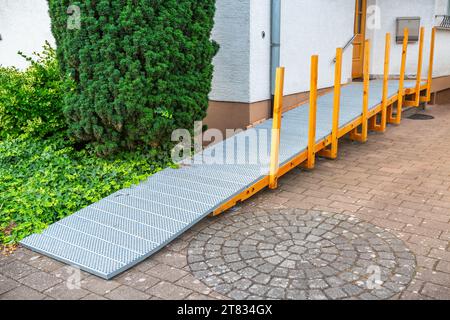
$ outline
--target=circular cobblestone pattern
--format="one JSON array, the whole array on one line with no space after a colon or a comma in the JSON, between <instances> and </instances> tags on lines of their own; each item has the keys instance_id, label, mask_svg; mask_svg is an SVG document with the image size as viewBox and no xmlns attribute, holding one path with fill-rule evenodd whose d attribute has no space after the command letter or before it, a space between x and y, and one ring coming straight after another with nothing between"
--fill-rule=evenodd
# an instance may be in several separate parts
<instances>
[{"instance_id":1,"label":"circular cobblestone pattern","mask_svg":"<svg viewBox=\"0 0 450 320\"><path fill-rule=\"evenodd\" d=\"M346 215L291 209L293 210L269 210L243 213L237 212L223 215L201 231L191 242L188 249L188 262L195 277L216 291L233 299L388 299L403 291L412 280L416 264L414 255L407 249L403 242L390 233L378 227Z\"/></svg>"}]
</instances>

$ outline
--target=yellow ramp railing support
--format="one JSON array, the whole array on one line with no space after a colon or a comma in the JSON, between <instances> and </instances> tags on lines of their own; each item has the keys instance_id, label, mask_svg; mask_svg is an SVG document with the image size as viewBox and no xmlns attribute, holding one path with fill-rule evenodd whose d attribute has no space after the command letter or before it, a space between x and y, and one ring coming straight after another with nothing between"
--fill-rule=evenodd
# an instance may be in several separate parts
<instances>
[{"instance_id":1,"label":"yellow ramp railing support","mask_svg":"<svg viewBox=\"0 0 450 320\"><path fill-rule=\"evenodd\" d=\"M284 76L285 70L282 66L276 70L276 82L274 102L273 121L271 143L270 163L269 186L270 189L276 189L278 186L279 157L280 139L281 123L283 102L284 80Z\"/></svg>"},{"instance_id":2,"label":"yellow ramp railing support","mask_svg":"<svg viewBox=\"0 0 450 320\"><path fill-rule=\"evenodd\" d=\"M368 109L369 97L370 75L370 41L366 40L365 44L364 55L364 80L363 103L362 124L361 141L366 143L368 136Z\"/></svg>"},{"instance_id":3,"label":"yellow ramp railing support","mask_svg":"<svg viewBox=\"0 0 450 320\"><path fill-rule=\"evenodd\" d=\"M399 124L401 123L403 107L403 101L405 93L404 86L406 67L407 52L409 37L409 31L406 27L404 30L404 35L402 52L402 56L400 72L399 85L397 105L397 113L395 117L392 114L393 109L389 118L389 122L395 124Z\"/></svg>"},{"instance_id":4,"label":"yellow ramp railing support","mask_svg":"<svg viewBox=\"0 0 450 320\"><path fill-rule=\"evenodd\" d=\"M316 131L317 109L318 83L318 63L319 59L318 55L313 55L311 58L311 67L310 90L310 97L309 102L310 106L309 115L309 124L308 141L307 160L304 168L313 169L315 165L316 149L315 151L316 141Z\"/></svg>"},{"instance_id":5,"label":"yellow ramp railing support","mask_svg":"<svg viewBox=\"0 0 450 320\"><path fill-rule=\"evenodd\" d=\"M363 71L364 75L363 94L363 104L361 120L361 133L358 133L358 128L356 128L350 133L350 138L356 141L362 142L366 142L368 138L368 105L369 101L370 79L370 40L366 40L364 50L364 60Z\"/></svg>"},{"instance_id":6,"label":"yellow ramp railing support","mask_svg":"<svg viewBox=\"0 0 450 320\"><path fill-rule=\"evenodd\" d=\"M331 159L336 159L338 155L338 144L339 120L340 114L341 92L342 66L343 54L343 48L337 48L336 53L335 78L335 82L333 104L332 129Z\"/></svg>"},{"instance_id":7,"label":"yellow ramp railing support","mask_svg":"<svg viewBox=\"0 0 450 320\"><path fill-rule=\"evenodd\" d=\"M416 79L416 84L415 89L414 100L411 100L405 101L405 105L409 107L419 107L420 103L420 97L422 80L421 77L422 77L423 59L424 40L425 34L425 28L421 26L420 33L419 44L418 61Z\"/></svg>"},{"instance_id":8,"label":"yellow ramp railing support","mask_svg":"<svg viewBox=\"0 0 450 320\"><path fill-rule=\"evenodd\" d=\"M423 59L424 42L425 36L425 27L421 27L420 34L419 54L418 63L417 74L416 85L415 106L415 107L419 107L420 103L421 87L422 83L422 79Z\"/></svg>"},{"instance_id":9,"label":"yellow ramp railing support","mask_svg":"<svg viewBox=\"0 0 450 320\"><path fill-rule=\"evenodd\" d=\"M385 40L385 46L384 69L383 83L382 96L382 102L381 123L377 125L377 116L372 117L372 124L371 129L378 132L385 132L387 123L388 103L388 98L389 93L388 92L389 76L390 60L391 38L391 34L387 32Z\"/></svg>"},{"instance_id":10,"label":"yellow ramp railing support","mask_svg":"<svg viewBox=\"0 0 450 320\"><path fill-rule=\"evenodd\" d=\"M435 49L436 30L435 26L432 30L431 40L430 49L429 68L428 73L427 88L426 101L424 102L430 102L431 100L431 89L433 78L434 55Z\"/></svg>"},{"instance_id":11,"label":"yellow ramp railing support","mask_svg":"<svg viewBox=\"0 0 450 320\"><path fill-rule=\"evenodd\" d=\"M333 110L332 119L332 124L331 145L329 149L325 149L320 152L320 156L325 157L331 159L336 159L338 155L338 150L339 136L338 138L339 130L340 102L341 102L341 90L342 68L343 48L337 48L336 51L335 74L334 87Z\"/></svg>"}]
</instances>

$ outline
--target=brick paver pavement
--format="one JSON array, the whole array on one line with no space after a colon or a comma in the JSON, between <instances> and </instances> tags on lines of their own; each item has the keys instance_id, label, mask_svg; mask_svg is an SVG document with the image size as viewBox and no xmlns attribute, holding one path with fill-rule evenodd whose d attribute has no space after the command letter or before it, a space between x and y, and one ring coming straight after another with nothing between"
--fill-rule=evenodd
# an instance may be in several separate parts
<instances>
[{"instance_id":1,"label":"brick paver pavement","mask_svg":"<svg viewBox=\"0 0 450 320\"><path fill-rule=\"evenodd\" d=\"M319 160L314 171L296 169L281 179L279 189L275 191L266 190L223 217L207 218L156 255L111 281L106 281L83 272L78 275L61 263L22 248L9 257L0 256L0 299L226 299L231 296L225 292L219 293L217 284L210 283L212 277L204 277L195 266L195 241L205 240L205 230L219 225L224 219L259 211L272 212L274 217L280 212L299 212L299 216L316 212L319 218L322 214L330 225L330 214L348 222L356 218L369 233L363 233L362 240L375 239L378 229L382 239L395 235L395 244L381 253L375 250L376 254L405 261L415 270L403 272L404 278L393 281L404 285L401 291L392 290L394 295L385 296L394 299L450 299L450 105L430 107L426 113L435 116L435 121L416 121L405 119L399 127L390 126L385 134L371 134L366 145L344 141L340 145L339 160ZM311 273L306 272L305 280L319 290L315 293L276 290L288 284L289 275L276 277L268 270L270 285L265 285L264 274L249 275L261 280L261 286L235 278L244 289L233 293L238 298L249 297L245 290L257 292L271 291L273 297L281 296L291 298L351 298L350 289L355 290L355 295L362 293L344 281L340 287L338 278L332 286L328 286L319 276L315 276L313 267ZM318 252L308 243L303 242L296 246L292 243L287 243L275 249L279 262L289 267L293 262L286 258L289 253L303 254L307 249L310 254L304 257L329 259L322 267L337 266L333 263L341 258L339 251ZM222 267L238 266L239 258L235 261L231 249L229 255L218 256L219 260L227 258ZM372 258L363 250L357 251L353 264L364 264L361 259ZM236 243L230 238L219 241L218 245L225 244L232 248ZM217 251L206 249L201 253L209 259ZM221 278L233 282L232 273ZM383 296L366 295L370 299L383 298ZM220 229L212 237L220 240ZM335 233L353 231L349 230L335 229ZM276 261L268 253L267 262ZM252 249L248 248L248 256L251 260ZM258 253L268 249L260 247ZM247 250L240 245L239 250ZM350 247L347 254L352 255ZM303 274L302 270L293 268Z\"/></svg>"}]
</instances>

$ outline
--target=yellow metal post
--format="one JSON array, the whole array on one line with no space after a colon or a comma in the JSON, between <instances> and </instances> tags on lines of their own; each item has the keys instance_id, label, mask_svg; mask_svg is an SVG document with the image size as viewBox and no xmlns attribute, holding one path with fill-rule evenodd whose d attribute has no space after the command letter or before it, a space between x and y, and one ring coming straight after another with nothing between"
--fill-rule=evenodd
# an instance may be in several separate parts
<instances>
[{"instance_id":1,"label":"yellow metal post","mask_svg":"<svg viewBox=\"0 0 450 320\"><path fill-rule=\"evenodd\" d=\"M368 137L368 105L369 101L370 79L370 40L365 40L364 57L364 66L363 70L364 74L363 73L364 78L363 91L363 104L361 120L361 133L358 133L358 128L355 128L351 135L350 134L351 139L361 142L366 142Z\"/></svg>"},{"instance_id":2,"label":"yellow metal post","mask_svg":"<svg viewBox=\"0 0 450 320\"><path fill-rule=\"evenodd\" d=\"M331 151L330 158L336 159L338 154L338 142L339 120L340 111L341 91L342 67L343 48L337 48L336 53L335 78L334 96L333 103L332 129L332 138Z\"/></svg>"},{"instance_id":3,"label":"yellow metal post","mask_svg":"<svg viewBox=\"0 0 450 320\"><path fill-rule=\"evenodd\" d=\"M431 39L430 50L429 67L428 74L427 87L427 91L426 102L430 102L431 100L431 88L433 77L434 56L435 47L436 29L437 28L432 28L432 33Z\"/></svg>"},{"instance_id":4,"label":"yellow metal post","mask_svg":"<svg viewBox=\"0 0 450 320\"><path fill-rule=\"evenodd\" d=\"M389 93L388 90L390 66L390 61L391 39L391 34L387 32L386 36L385 45L385 57L384 66L383 89L383 98L382 104L383 102L382 108L383 108L382 112L381 123L380 131L383 132L386 130L387 120L387 102Z\"/></svg>"},{"instance_id":5,"label":"yellow metal post","mask_svg":"<svg viewBox=\"0 0 450 320\"><path fill-rule=\"evenodd\" d=\"M384 69L382 99L381 123L379 124L376 123L376 115L373 119L374 124L372 129L379 132L383 132L386 130L387 120L387 112L388 107L387 102L389 97L388 96L389 71L390 65L390 59L391 37L391 33L386 33L385 46Z\"/></svg>"},{"instance_id":6,"label":"yellow metal post","mask_svg":"<svg viewBox=\"0 0 450 320\"><path fill-rule=\"evenodd\" d=\"M395 124L399 124L401 123L403 107L404 94L405 94L404 90L404 86L406 67L407 52L409 37L409 30L405 27L404 34L402 56L400 72L399 87L398 93L397 108L397 114L395 118L391 117L390 122Z\"/></svg>"},{"instance_id":7,"label":"yellow metal post","mask_svg":"<svg viewBox=\"0 0 450 320\"><path fill-rule=\"evenodd\" d=\"M315 158L316 154L315 149L316 141L316 128L317 106L317 101L318 79L318 63L319 59L318 55L313 55L311 58L311 68L310 91L310 97L309 123L308 146L308 155L305 167L308 169L313 169L315 165Z\"/></svg>"},{"instance_id":8,"label":"yellow metal post","mask_svg":"<svg viewBox=\"0 0 450 320\"><path fill-rule=\"evenodd\" d=\"M425 28L421 26L420 33L419 44L418 61L416 78L416 82L414 98L413 100L405 100L405 106L412 107L419 107L420 103L421 87L422 81L421 77L422 77L423 55L424 40L425 32Z\"/></svg>"},{"instance_id":9,"label":"yellow metal post","mask_svg":"<svg viewBox=\"0 0 450 320\"><path fill-rule=\"evenodd\" d=\"M338 138L339 130L339 116L340 112L341 90L342 68L343 48L337 48L336 51L335 73L334 90L333 107L332 124L331 145L329 149L325 149L319 152L319 155L331 159L336 159L338 154L338 150L339 136Z\"/></svg>"},{"instance_id":10,"label":"yellow metal post","mask_svg":"<svg viewBox=\"0 0 450 320\"><path fill-rule=\"evenodd\" d=\"M362 125L361 140L362 142L366 142L368 137L368 109L369 97L370 75L370 41L366 40L365 44L364 53L364 80L363 103Z\"/></svg>"},{"instance_id":11,"label":"yellow metal post","mask_svg":"<svg viewBox=\"0 0 450 320\"><path fill-rule=\"evenodd\" d=\"M423 57L424 40L425 34L425 27L421 27L420 32L419 54L417 72L416 87L415 102L414 106L419 108L420 102L420 95L422 79Z\"/></svg>"},{"instance_id":12,"label":"yellow metal post","mask_svg":"<svg viewBox=\"0 0 450 320\"><path fill-rule=\"evenodd\" d=\"M276 70L276 82L274 102L273 123L272 129L271 146L270 163L269 186L270 189L276 189L278 185L279 156L280 134L281 127L282 109L283 102L284 80L284 76L285 70L282 66Z\"/></svg>"}]
</instances>

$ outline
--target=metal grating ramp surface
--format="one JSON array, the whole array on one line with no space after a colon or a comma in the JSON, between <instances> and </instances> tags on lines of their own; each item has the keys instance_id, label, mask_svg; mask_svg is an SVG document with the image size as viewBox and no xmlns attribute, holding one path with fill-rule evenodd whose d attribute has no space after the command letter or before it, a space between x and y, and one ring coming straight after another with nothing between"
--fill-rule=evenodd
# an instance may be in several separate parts
<instances>
[{"instance_id":1,"label":"metal grating ramp surface","mask_svg":"<svg viewBox=\"0 0 450 320\"><path fill-rule=\"evenodd\" d=\"M267 121L262 124L237 135L206 150L203 155L203 160L209 163L221 158L224 164L196 164L178 169L166 169L154 175L137 186L120 191L52 225L41 234L34 234L24 239L21 244L35 251L80 268L85 271L106 279L110 279L144 260L161 249L223 204L261 179L269 173L268 163L260 160L260 164L250 164L250 159L269 159L272 121ZM280 154L280 164L286 163L307 148L309 109L307 103L284 114L281 133ZM363 84L353 83L342 88L340 119L340 128L359 117L362 112ZM317 123L317 142L331 134L333 93L318 98ZM231 150L228 143L240 139L244 142L247 137L257 137L260 148L252 151L246 143L243 150ZM380 103L382 95L382 81L371 81L369 106L375 107ZM398 81L389 81L389 96L393 96L397 93ZM415 86L415 81L406 81L405 86L410 89ZM200 154L193 157L199 161Z\"/></svg>"}]
</instances>

